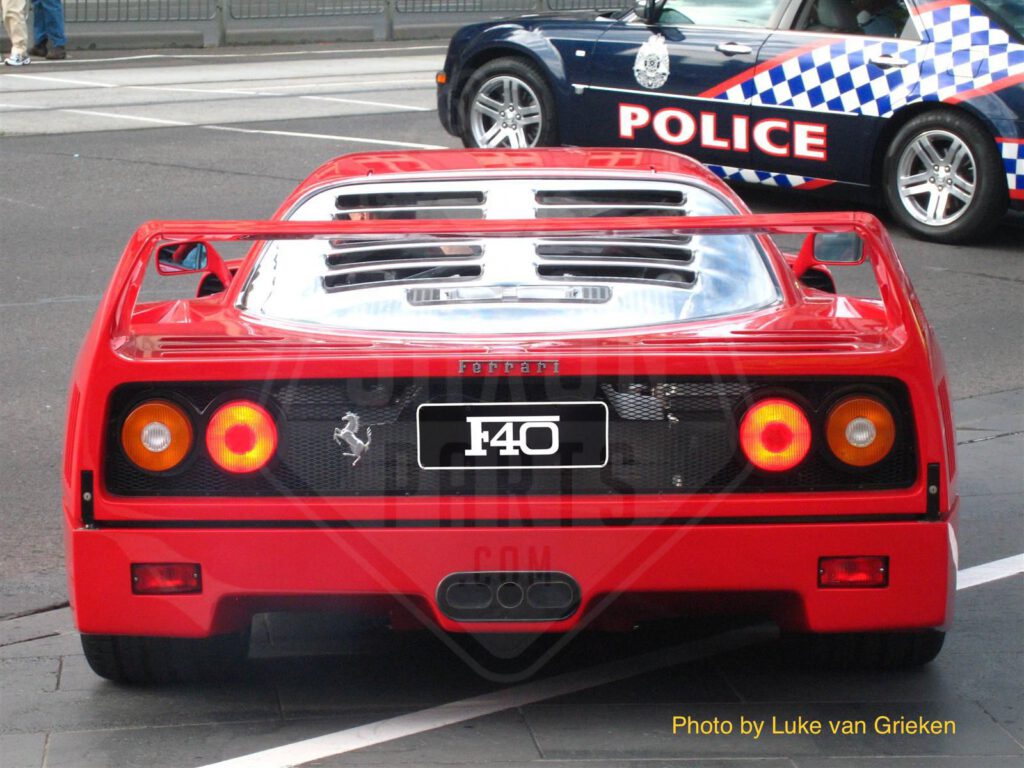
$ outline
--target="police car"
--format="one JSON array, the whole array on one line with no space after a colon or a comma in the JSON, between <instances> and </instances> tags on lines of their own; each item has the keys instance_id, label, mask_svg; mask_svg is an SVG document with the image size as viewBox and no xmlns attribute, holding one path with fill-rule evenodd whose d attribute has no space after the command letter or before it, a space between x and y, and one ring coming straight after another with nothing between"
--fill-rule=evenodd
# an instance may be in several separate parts
<instances>
[{"instance_id":1,"label":"police car","mask_svg":"<svg viewBox=\"0 0 1024 768\"><path fill-rule=\"evenodd\" d=\"M645 0L635 9L602 15L535 16L466 26L453 37L438 83L439 116L444 127L472 147L528 147L558 144L671 148L698 158L724 179L802 189L833 187L861 193L878 189L898 223L921 238L951 242L970 238L996 223L1009 206L1024 207L1024 4L1019 0Z\"/></svg>"}]
</instances>

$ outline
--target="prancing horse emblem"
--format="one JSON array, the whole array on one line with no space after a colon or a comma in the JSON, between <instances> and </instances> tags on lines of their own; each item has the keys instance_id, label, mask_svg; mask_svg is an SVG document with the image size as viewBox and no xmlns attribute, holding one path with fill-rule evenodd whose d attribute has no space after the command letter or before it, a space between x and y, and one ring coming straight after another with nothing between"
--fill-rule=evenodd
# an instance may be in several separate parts
<instances>
[{"instance_id":1,"label":"prancing horse emblem","mask_svg":"<svg viewBox=\"0 0 1024 768\"><path fill-rule=\"evenodd\" d=\"M366 427L366 438L365 442L357 436L360 426L358 415L352 412L347 412L343 418L345 424L344 428L334 428L333 441L342 446L347 445L351 451L342 455L355 458L351 466L357 465L370 446L372 438L372 431L370 427Z\"/></svg>"}]
</instances>

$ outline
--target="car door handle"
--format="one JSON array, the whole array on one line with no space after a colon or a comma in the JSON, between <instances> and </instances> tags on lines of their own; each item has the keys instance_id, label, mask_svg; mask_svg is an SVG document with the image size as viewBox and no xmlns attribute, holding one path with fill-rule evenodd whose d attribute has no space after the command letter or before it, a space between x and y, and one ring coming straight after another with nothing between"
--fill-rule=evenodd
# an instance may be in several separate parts
<instances>
[{"instance_id":1,"label":"car door handle","mask_svg":"<svg viewBox=\"0 0 1024 768\"><path fill-rule=\"evenodd\" d=\"M734 42L726 42L718 45L715 49L717 51L728 55L751 54L753 49L748 46Z\"/></svg>"},{"instance_id":2,"label":"car door handle","mask_svg":"<svg viewBox=\"0 0 1024 768\"><path fill-rule=\"evenodd\" d=\"M898 56L892 55L880 55L869 60L870 63L882 69L897 68L901 68L907 66L910 62Z\"/></svg>"}]
</instances>

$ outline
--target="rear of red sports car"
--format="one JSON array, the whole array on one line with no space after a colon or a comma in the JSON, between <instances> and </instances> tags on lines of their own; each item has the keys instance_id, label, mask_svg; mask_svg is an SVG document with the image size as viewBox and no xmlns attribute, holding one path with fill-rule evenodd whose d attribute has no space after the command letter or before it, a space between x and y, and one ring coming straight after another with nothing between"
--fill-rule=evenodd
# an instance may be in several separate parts
<instances>
[{"instance_id":1,"label":"rear of red sports car","mask_svg":"<svg viewBox=\"0 0 1024 768\"><path fill-rule=\"evenodd\" d=\"M396 626L432 625L449 632L564 632L661 616L729 612L763 615L856 663L921 664L936 655L951 614L956 554L955 458L944 366L935 339L883 229L865 214L750 216L734 196L694 165L653 153L535 152L376 155L374 176L320 172L291 197L277 222L151 222L132 238L83 348L72 382L64 479L70 592L87 657L98 674L120 681L160 681L206 674L243 650L241 639L258 612L314 609L389 615ZM140 301L138 289L153 260L160 271L205 274L200 299ZM857 299L809 287L810 283L863 258L869 262L882 298ZM805 246L788 259L771 238L803 233ZM219 255L237 243L254 244L240 261Z\"/></svg>"}]
</instances>

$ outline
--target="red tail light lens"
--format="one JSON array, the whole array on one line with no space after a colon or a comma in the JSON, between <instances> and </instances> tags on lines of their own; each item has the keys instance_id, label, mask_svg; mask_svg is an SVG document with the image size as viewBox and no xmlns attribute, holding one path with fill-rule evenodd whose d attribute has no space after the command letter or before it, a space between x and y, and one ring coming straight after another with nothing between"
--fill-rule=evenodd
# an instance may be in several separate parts
<instances>
[{"instance_id":1,"label":"red tail light lens","mask_svg":"<svg viewBox=\"0 0 1024 768\"><path fill-rule=\"evenodd\" d=\"M807 456L811 443L811 428L803 410L793 402L780 398L770 398L758 402L745 413L740 425L740 444L745 455L754 466L767 471L785 471L794 468Z\"/></svg>"},{"instance_id":2,"label":"red tail light lens","mask_svg":"<svg viewBox=\"0 0 1024 768\"><path fill-rule=\"evenodd\" d=\"M875 398L864 396L852 396L842 400L831 409L827 418L826 435L829 448L838 459L851 466L863 467L878 463L889 454L895 441L895 425L893 417L888 408Z\"/></svg>"},{"instance_id":3,"label":"red tail light lens","mask_svg":"<svg viewBox=\"0 0 1024 768\"><path fill-rule=\"evenodd\" d=\"M888 585L888 557L880 556L858 556L854 557L824 557L819 559L819 587L883 587Z\"/></svg>"},{"instance_id":4,"label":"red tail light lens","mask_svg":"<svg viewBox=\"0 0 1024 768\"><path fill-rule=\"evenodd\" d=\"M278 436L274 420L263 407L251 401L239 400L226 403L215 412L208 425L206 435L206 446L213 461L224 470L234 473L247 473L259 470L271 459L277 448Z\"/></svg>"},{"instance_id":5,"label":"red tail light lens","mask_svg":"<svg viewBox=\"0 0 1024 768\"><path fill-rule=\"evenodd\" d=\"M179 465L189 452L193 441L193 430L190 420L182 408L168 400L152 400L136 406L122 423L121 442L125 453L132 462L142 469L153 472L167 471Z\"/></svg>"},{"instance_id":6,"label":"red tail light lens","mask_svg":"<svg viewBox=\"0 0 1024 768\"><path fill-rule=\"evenodd\" d=\"M133 563L131 567L132 589L134 594L180 594L201 592L200 564L192 563Z\"/></svg>"}]
</instances>

